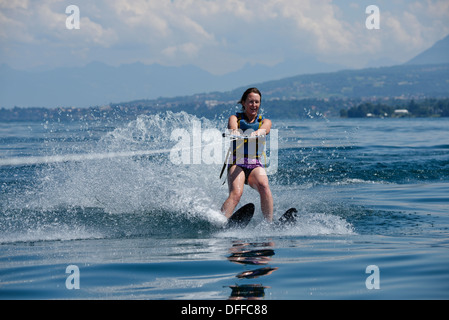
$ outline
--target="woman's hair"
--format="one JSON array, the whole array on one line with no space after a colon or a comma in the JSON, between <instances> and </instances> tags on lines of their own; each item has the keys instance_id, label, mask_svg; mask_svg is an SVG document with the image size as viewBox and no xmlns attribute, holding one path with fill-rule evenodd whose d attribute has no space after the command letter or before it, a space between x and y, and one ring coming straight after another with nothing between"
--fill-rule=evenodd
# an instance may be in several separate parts
<instances>
[{"instance_id":1,"label":"woman's hair","mask_svg":"<svg viewBox=\"0 0 449 320\"><path fill-rule=\"evenodd\" d=\"M246 101L247 98L250 93L255 93L259 95L262 100L262 95L260 91L256 88L248 88L243 94L239 102L238 103L242 105L243 108L243 102Z\"/></svg>"}]
</instances>

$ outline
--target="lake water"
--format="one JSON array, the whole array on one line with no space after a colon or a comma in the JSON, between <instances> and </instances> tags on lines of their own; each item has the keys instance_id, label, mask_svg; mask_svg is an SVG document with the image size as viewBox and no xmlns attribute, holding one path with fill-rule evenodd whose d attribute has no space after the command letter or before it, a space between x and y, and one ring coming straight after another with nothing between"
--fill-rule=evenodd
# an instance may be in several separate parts
<instances>
[{"instance_id":1,"label":"lake water","mask_svg":"<svg viewBox=\"0 0 449 320\"><path fill-rule=\"evenodd\" d=\"M180 141L172 138L175 130L194 135L195 128L224 131L226 119L213 121L182 113L161 113L126 122L99 121L91 122L0 123L0 299L101 299L208 300L243 299L282 300L311 299L449 299L449 119L328 119L318 116L297 120L273 120L278 148L270 141L270 162L277 155L278 167L269 177L274 199L275 219L291 206L300 211L297 224L276 229L263 221L257 192L246 187L241 203L255 202L256 214L246 230L222 230L219 208L227 196L227 186L218 178L222 164L178 164L173 162L173 147ZM223 141L222 152L226 152L227 144Z\"/></svg>"}]
</instances>

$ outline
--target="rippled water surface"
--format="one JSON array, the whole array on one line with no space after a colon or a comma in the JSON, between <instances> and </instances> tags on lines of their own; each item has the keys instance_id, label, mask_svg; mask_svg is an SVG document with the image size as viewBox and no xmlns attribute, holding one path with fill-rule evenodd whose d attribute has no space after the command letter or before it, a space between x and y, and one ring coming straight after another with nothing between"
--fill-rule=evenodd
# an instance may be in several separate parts
<instances>
[{"instance_id":1,"label":"rippled water surface","mask_svg":"<svg viewBox=\"0 0 449 320\"><path fill-rule=\"evenodd\" d=\"M299 212L298 223L279 229L263 223L257 192L245 189L241 204L255 202L256 215L246 230L222 230L219 209L227 195L227 187L218 179L222 164L174 164L172 151L180 139L173 138L173 132L180 130L193 138L197 126L204 132L225 129L225 120L211 121L183 113L164 113L140 118L124 123L99 122L0 123L0 299L219 299L256 298L268 300L293 299L449 299L449 119L332 119L272 120L278 132L278 149L272 142L267 146L271 166L276 155L279 165L269 177L275 203L275 218L279 217L287 208L296 207ZM223 160L228 145L224 140L221 146ZM203 134L203 148L208 146ZM80 289L69 289L78 283Z\"/></svg>"}]
</instances>

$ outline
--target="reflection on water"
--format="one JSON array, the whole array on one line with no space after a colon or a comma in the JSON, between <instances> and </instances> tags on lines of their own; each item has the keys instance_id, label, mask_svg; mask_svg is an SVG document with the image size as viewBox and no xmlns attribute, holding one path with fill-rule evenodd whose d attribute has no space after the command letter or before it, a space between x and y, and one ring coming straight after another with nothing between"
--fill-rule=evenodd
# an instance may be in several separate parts
<instances>
[{"instance_id":1,"label":"reflection on water","mask_svg":"<svg viewBox=\"0 0 449 320\"><path fill-rule=\"evenodd\" d=\"M279 268L266 266L273 260L270 258L276 254L272 248L274 247L274 242L258 242L254 243L238 242L234 242L233 246L229 250L231 254L228 256L228 260L234 263L255 266L265 266L259 268L242 271L235 276L239 279L254 279L271 274ZM238 284L229 286L232 290L229 299L233 300L252 299L262 299L265 295L265 289L270 288L261 284L247 284L237 285Z\"/></svg>"},{"instance_id":2,"label":"reflection on water","mask_svg":"<svg viewBox=\"0 0 449 320\"><path fill-rule=\"evenodd\" d=\"M263 299L265 295L265 289L270 287L263 286L260 284L251 284L247 285L237 285L229 286L232 290L229 300L256 300Z\"/></svg>"}]
</instances>

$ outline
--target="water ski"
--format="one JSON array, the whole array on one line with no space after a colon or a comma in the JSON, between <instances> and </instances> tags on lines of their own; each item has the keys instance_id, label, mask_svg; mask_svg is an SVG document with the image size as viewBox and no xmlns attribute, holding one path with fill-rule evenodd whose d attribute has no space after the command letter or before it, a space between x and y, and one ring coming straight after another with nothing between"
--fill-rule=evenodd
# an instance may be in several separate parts
<instances>
[{"instance_id":1,"label":"water ski","mask_svg":"<svg viewBox=\"0 0 449 320\"><path fill-rule=\"evenodd\" d=\"M280 226L282 226L288 224L292 224L296 222L297 216L297 212L298 212L296 208L290 208L281 216L276 224Z\"/></svg>"},{"instance_id":2,"label":"water ski","mask_svg":"<svg viewBox=\"0 0 449 320\"><path fill-rule=\"evenodd\" d=\"M226 225L226 228L243 228L247 226L251 220L254 214L255 209L255 205L252 203L248 203L235 212L229 219Z\"/></svg>"}]
</instances>

